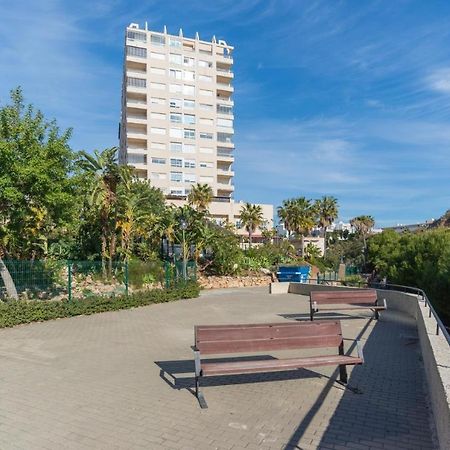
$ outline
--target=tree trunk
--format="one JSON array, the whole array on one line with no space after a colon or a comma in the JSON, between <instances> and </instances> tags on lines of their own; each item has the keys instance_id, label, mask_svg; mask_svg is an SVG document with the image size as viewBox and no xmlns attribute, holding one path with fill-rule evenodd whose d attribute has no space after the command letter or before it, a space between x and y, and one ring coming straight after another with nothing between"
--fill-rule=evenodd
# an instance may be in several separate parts
<instances>
[{"instance_id":1,"label":"tree trunk","mask_svg":"<svg viewBox=\"0 0 450 450\"><path fill-rule=\"evenodd\" d=\"M326 249L327 245L326 236L327 227L325 225L323 229L324 230L323 234L324 240L324 246L323 257L325 257L326 253Z\"/></svg>"},{"instance_id":2,"label":"tree trunk","mask_svg":"<svg viewBox=\"0 0 450 450\"><path fill-rule=\"evenodd\" d=\"M5 286L8 298L13 298L11 299L17 300L18 298L18 294L13 280L8 269L1 258L0 259L0 275L3 280L3 282Z\"/></svg>"},{"instance_id":3,"label":"tree trunk","mask_svg":"<svg viewBox=\"0 0 450 450\"><path fill-rule=\"evenodd\" d=\"M249 231L249 248L251 248L252 244L252 233L250 229Z\"/></svg>"}]
</instances>

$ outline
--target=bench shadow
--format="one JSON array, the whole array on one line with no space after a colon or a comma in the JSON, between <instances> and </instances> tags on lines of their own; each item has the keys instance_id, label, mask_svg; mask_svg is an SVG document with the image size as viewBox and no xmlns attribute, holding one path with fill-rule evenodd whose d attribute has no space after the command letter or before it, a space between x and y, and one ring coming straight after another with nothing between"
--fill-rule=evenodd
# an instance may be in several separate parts
<instances>
[{"instance_id":1,"label":"bench shadow","mask_svg":"<svg viewBox=\"0 0 450 450\"><path fill-rule=\"evenodd\" d=\"M203 377L201 383L203 387L207 387L222 386L240 384L248 384L271 381L281 381L297 379L318 378L328 377L304 368L286 371L228 375L222 375ZM178 390L185 389L195 395L194 360L171 360L167 361L153 361L160 369L160 378L172 388ZM256 356L225 358L208 358L207 361L216 363L225 362L254 361L271 360L278 359L270 355L260 355Z\"/></svg>"},{"instance_id":2,"label":"bench shadow","mask_svg":"<svg viewBox=\"0 0 450 450\"><path fill-rule=\"evenodd\" d=\"M389 315L383 321L375 323L364 344L365 364L352 368L348 384L357 387L361 395L355 395L349 390L345 390L327 423L323 433L319 433L313 445L318 448L413 448L416 439L420 441L420 448L434 448L429 427L423 368L420 362L420 348L416 340L417 332L414 323L401 321ZM282 448L286 450L297 450L311 447L309 432L315 417L320 413L333 385L330 378L306 414L293 431L289 439ZM362 338L370 322L368 322L359 333L358 338ZM354 351L354 344L347 351ZM336 370L331 378L337 375Z\"/></svg>"},{"instance_id":3,"label":"bench shadow","mask_svg":"<svg viewBox=\"0 0 450 450\"><path fill-rule=\"evenodd\" d=\"M366 314L364 315L351 314L332 312L319 312L314 314L314 320L331 319L339 320L343 319L347 320L351 320L372 319L372 317ZM310 313L281 313L277 315L286 319L290 319L298 321L310 321Z\"/></svg>"}]
</instances>

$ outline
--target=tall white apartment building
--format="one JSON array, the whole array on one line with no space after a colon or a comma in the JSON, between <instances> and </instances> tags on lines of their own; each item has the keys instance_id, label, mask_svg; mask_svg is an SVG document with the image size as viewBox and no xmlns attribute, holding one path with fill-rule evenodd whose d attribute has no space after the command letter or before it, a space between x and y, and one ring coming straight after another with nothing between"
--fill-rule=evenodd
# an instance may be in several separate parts
<instances>
[{"instance_id":1,"label":"tall white apartment building","mask_svg":"<svg viewBox=\"0 0 450 450\"><path fill-rule=\"evenodd\" d=\"M211 186L215 199L210 209L217 221L227 220L237 225L240 204L233 201L234 186L233 181L234 144L233 111L233 47L222 40L202 41L197 34L195 38L184 37L181 29L178 35L169 35L165 27L163 32L156 32L132 23L126 29L123 83L122 90L122 113L120 129L120 163L134 166L138 178L151 180L152 185L161 189L169 201L175 204L183 204L193 184L205 183ZM264 214L270 215L268 226L272 226L273 205L264 205Z\"/></svg>"}]
</instances>

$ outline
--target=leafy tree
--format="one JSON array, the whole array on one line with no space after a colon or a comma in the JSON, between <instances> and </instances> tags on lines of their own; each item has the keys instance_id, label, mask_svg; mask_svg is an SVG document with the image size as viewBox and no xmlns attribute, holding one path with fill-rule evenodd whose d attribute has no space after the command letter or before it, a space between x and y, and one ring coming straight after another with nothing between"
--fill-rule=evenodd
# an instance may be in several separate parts
<instances>
[{"instance_id":1,"label":"leafy tree","mask_svg":"<svg viewBox=\"0 0 450 450\"><path fill-rule=\"evenodd\" d=\"M210 204L212 200L213 194L212 188L207 184L202 184L198 183L195 185L193 185L191 190L188 196L188 203L192 206L199 211L207 211Z\"/></svg>"},{"instance_id":2,"label":"leafy tree","mask_svg":"<svg viewBox=\"0 0 450 450\"><path fill-rule=\"evenodd\" d=\"M354 218L350 220L350 224L355 228L357 234L361 235L362 239L363 239L364 249L366 249L366 242L367 236L373 227L375 223L375 221L373 217L369 215L362 215Z\"/></svg>"},{"instance_id":3,"label":"leafy tree","mask_svg":"<svg viewBox=\"0 0 450 450\"><path fill-rule=\"evenodd\" d=\"M49 239L57 240L64 233L77 214L78 201L74 194L75 188L71 175L75 156L68 144L72 130L60 131L55 121L47 121L39 110L35 110L32 105L25 105L21 89L11 90L11 103L0 109L0 255L12 258L35 258L45 255Z\"/></svg>"},{"instance_id":4,"label":"leafy tree","mask_svg":"<svg viewBox=\"0 0 450 450\"><path fill-rule=\"evenodd\" d=\"M242 207L240 213L240 219L247 231L249 236L249 245L251 248L252 242L252 236L256 229L262 225L264 219L262 210L262 206L253 204L246 202Z\"/></svg>"}]
</instances>

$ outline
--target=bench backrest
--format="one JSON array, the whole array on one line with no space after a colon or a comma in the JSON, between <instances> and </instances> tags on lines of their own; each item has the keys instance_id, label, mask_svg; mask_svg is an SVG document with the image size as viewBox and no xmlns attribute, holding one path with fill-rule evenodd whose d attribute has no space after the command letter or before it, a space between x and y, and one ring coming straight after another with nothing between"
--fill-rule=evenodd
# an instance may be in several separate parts
<instances>
[{"instance_id":1,"label":"bench backrest","mask_svg":"<svg viewBox=\"0 0 450 450\"><path fill-rule=\"evenodd\" d=\"M377 292L373 289L356 289L352 290L321 291L311 291L310 295L310 299L312 303L314 302L318 304L375 304L377 300Z\"/></svg>"},{"instance_id":2,"label":"bench backrest","mask_svg":"<svg viewBox=\"0 0 450 450\"><path fill-rule=\"evenodd\" d=\"M195 326L195 345L200 352L204 354L237 353L305 348L338 347L342 342L342 334L340 321L328 321L300 322L259 324L237 325L219 325L209 326L205 325Z\"/></svg>"}]
</instances>

